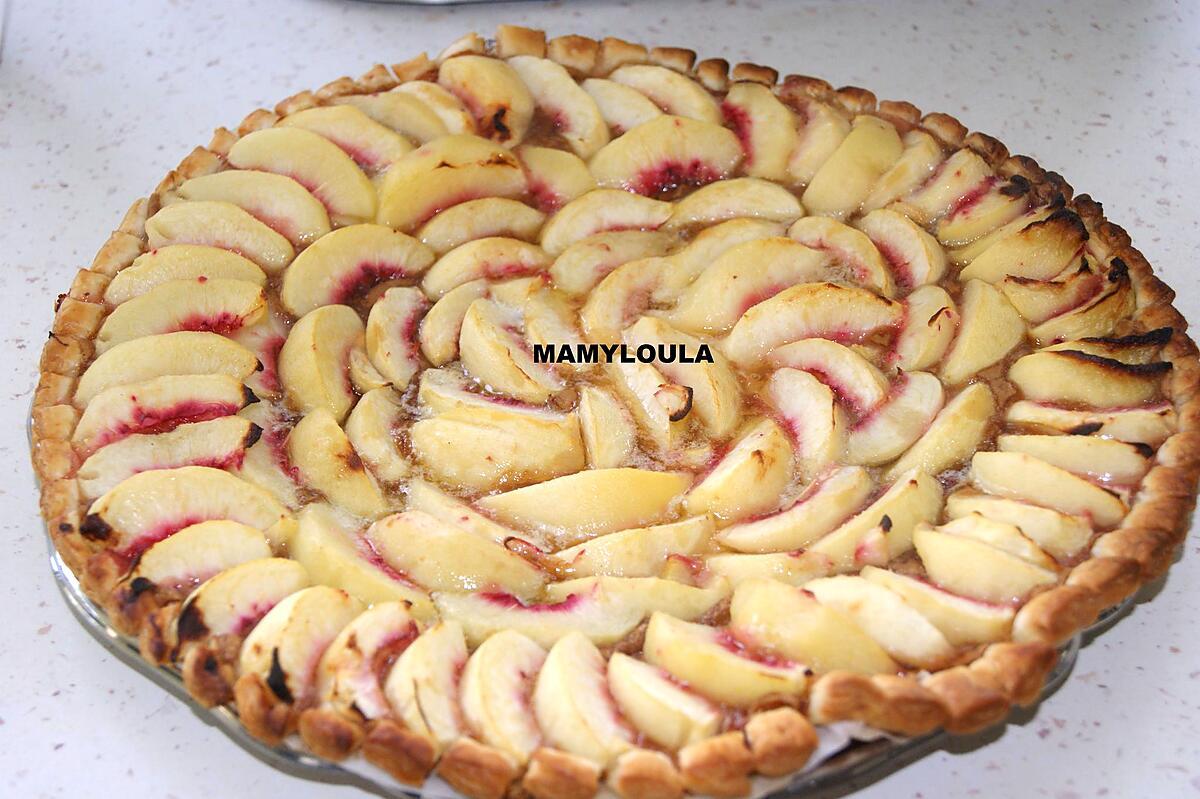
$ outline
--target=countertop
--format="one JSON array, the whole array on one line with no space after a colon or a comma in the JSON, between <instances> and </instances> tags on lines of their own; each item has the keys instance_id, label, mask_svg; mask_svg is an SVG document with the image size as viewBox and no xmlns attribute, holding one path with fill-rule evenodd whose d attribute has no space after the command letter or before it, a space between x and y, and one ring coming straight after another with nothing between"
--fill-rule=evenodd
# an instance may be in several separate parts
<instances>
[{"instance_id":1,"label":"countertop","mask_svg":"<svg viewBox=\"0 0 1200 799\"><path fill-rule=\"evenodd\" d=\"M1055 2L779 2L757 1L516 3L427 8L322 0L128 0L9 0L0 75L0 340L6 384L0 391L0 454L8 477L0 487L0 630L0 795L25 798L122 792L153 796L356 797L356 789L312 784L278 773L237 748L178 702L108 655L70 616L51 579L27 455L25 421L54 298L91 257L126 208L218 124L234 125L247 111L341 75L439 48L469 29L489 34L499 22L693 48L703 55L754 61L911 101L923 109L945 111L1064 174L1076 190L1094 194L1179 294L1178 307L1200 320L1197 213L1200 202L1200 6L1186 3ZM939 752L862 790L860 797L989 797L1194 796L1200 790L1200 542L1194 528L1179 562L1116 627L1085 648L1069 682L1025 720L991 733L989 745Z\"/></svg>"}]
</instances>

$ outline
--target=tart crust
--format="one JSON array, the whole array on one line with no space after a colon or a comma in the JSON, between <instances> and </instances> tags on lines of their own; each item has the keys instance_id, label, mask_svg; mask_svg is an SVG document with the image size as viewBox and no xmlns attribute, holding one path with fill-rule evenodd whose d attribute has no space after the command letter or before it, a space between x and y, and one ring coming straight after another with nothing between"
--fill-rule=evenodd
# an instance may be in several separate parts
<instances>
[{"instance_id":1,"label":"tart crust","mask_svg":"<svg viewBox=\"0 0 1200 799\"><path fill-rule=\"evenodd\" d=\"M926 675L862 675L836 671L813 678L803 713L787 707L754 712L741 730L722 733L682 748L675 758L647 749L628 750L608 771L607 783L622 799L672 799L685 790L717 796L746 795L751 774L784 775L804 765L816 745L812 725L852 719L900 735L918 735L941 727L965 733L1002 721L1012 706L1034 703L1056 658L1056 647L1167 569L1188 528L1200 467L1200 361L1183 317L1173 306L1174 291L1159 279L1123 229L1105 218L1100 204L1087 195L1076 195L1063 178L943 113L924 113L908 102L879 100L865 88L835 87L815 77L779 74L770 67L712 59L698 62L692 50L647 47L612 38L597 41L573 34L549 39L540 31L504 25L491 43L471 33L434 58L423 55L391 67L376 65L358 80L345 77L251 113L233 129L218 128L208 147L198 147L169 172L150 197L134 203L87 268L81 269L57 303L49 338L43 349L31 420L33 465L41 484L41 510L57 550L96 600L107 605L112 578L96 571L96 547L83 524L85 504L73 475L80 464L70 440L80 414L70 402L77 380L95 351L94 338L105 316L103 294L111 279L147 249L146 220L159 209L162 196L191 178L215 173L240 137L273 125L279 118L347 96L387 90L404 81L430 78L443 60L463 54L526 55L550 58L576 78L605 77L623 65L654 64L688 75L712 91L724 91L732 81L767 85L789 106L816 99L849 115L874 115L929 134L945 149L967 148L977 154L1002 178L1023 177L1036 198L1060 196L1086 227L1093 247L1126 265L1136 299L1135 321L1146 330L1169 327L1174 333L1160 355L1173 366L1166 393L1177 415L1177 431L1163 443L1121 525L1098 536L1088 557L1070 569L1061 582L1024 603L1012 624L1012 641L986 645L968 662ZM193 695L205 706L235 700L243 721L254 734L271 744L297 726L316 753L336 760L358 749L402 783L417 784L433 769L464 795L487 799L523 792L539 799L588 799L600 785L602 770L586 759L549 747L538 748L523 768L505 753L463 736L438 756L435 744L390 717L369 721L291 708L256 674L234 681L236 650L226 642L203 642L183 647L182 673ZM143 652L152 662L167 663L181 653L172 631L177 604L128 616L128 632L140 632Z\"/></svg>"}]
</instances>

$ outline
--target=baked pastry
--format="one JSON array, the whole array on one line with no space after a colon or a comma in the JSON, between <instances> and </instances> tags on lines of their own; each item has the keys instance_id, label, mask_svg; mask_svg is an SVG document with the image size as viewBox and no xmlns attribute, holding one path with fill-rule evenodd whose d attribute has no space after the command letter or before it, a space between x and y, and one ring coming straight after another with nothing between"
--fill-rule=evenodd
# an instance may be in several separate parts
<instances>
[{"instance_id":1,"label":"baked pastry","mask_svg":"<svg viewBox=\"0 0 1200 799\"><path fill-rule=\"evenodd\" d=\"M688 51L501 27L493 43L471 34L443 52L297 94L195 150L131 211L58 305L33 409L33 456L50 536L87 591L152 662L172 665L201 705L233 704L250 733L271 744L296 733L315 754L335 760L359 753L407 784L436 773L467 796L497 799L517 787L540 799L590 797L603 781L623 798L747 794L752 774L785 775L805 765L816 743L815 725L851 719L897 734L981 729L1036 698L1059 644L1168 565L1195 499L1197 353L1167 288L1091 197L949 117L755 65L699 61Z\"/></svg>"}]
</instances>

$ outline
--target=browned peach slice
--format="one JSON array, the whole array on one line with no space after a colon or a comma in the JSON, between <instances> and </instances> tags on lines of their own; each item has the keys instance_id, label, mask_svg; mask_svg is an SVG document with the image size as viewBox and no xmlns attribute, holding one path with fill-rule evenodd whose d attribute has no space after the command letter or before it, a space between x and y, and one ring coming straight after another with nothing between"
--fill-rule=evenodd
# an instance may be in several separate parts
<instances>
[{"instance_id":1,"label":"browned peach slice","mask_svg":"<svg viewBox=\"0 0 1200 799\"><path fill-rule=\"evenodd\" d=\"M442 63L438 73L438 83L460 99L475 119L477 131L485 137L509 146L519 144L527 132L535 106L535 100L515 69L504 61L477 55L462 55L447 59Z\"/></svg>"},{"instance_id":2,"label":"browned peach slice","mask_svg":"<svg viewBox=\"0 0 1200 799\"><path fill-rule=\"evenodd\" d=\"M1125 270L1114 267L1107 276L1108 284L1100 293L1084 304L1043 322L1030 330L1030 336L1037 342L1044 345L1069 339L1110 336L1114 333L1121 322L1131 317L1136 307L1136 296L1130 280Z\"/></svg>"},{"instance_id":3,"label":"browned peach slice","mask_svg":"<svg viewBox=\"0 0 1200 799\"><path fill-rule=\"evenodd\" d=\"M287 455L301 482L324 495L330 502L357 516L369 519L377 518L389 512L390 504L373 476L366 469L361 459L331 413L326 408L316 408L298 422L287 438Z\"/></svg>"},{"instance_id":4,"label":"browned peach slice","mask_svg":"<svg viewBox=\"0 0 1200 799\"><path fill-rule=\"evenodd\" d=\"M314 107L291 114L281 120L278 124L285 127L296 127L314 132L333 142L355 161L361 168L373 172L381 171L413 149L413 144L390 128L372 119L361 110L351 105L331 105Z\"/></svg>"},{"instance_id":5,"label":"browned peach slice","mask_svg":"<svg viewBox=\"0 0 1200 799\"><path fill-rule=\"evenodd\" d=\"M1005 182L995 178L975 191L961 198L938 222L936 229L937 240L949 247L961 246L978 239L1010 223L1028 210L1030 185L1024 178L1018 176Z\"/></svg>"},{"instance_id":6,"label":"browned peach slice","mask_svg":"<svg viewBox=\"0 0 1200 799\"><path fill-rule=\"evenodd\" d=\"M295 246L300 247L311 243L330 231L330 221L325 207L306 189L290 177L269 172L252 170L228 170L188 179L175 192L184 200L229 202L241 208L283 235Z\"/></svg>"},{"instance_id":7,"label":"browned peach slice","mask_svg":"<svg viewBox=\"0 0 1200 799\"><path fill-rule=\"evenodd\" d=\"M786 179L788 161L798 142L795 117L791 111L777 99L770 88L753 82L735 82L729 89L721 105L721 111L726 123L736 132L744 152L743 169L748 176L779 181Z\"/></svg>"},{"instance_id":8,"label":"browned peach slice","mask_svg":"<svg viewBox=\"0 0 1200 799\"><path fill-rule=\"evenodd\" d=\"M421 80L405 81L393 90L394 94L408 95L420 101L440 119L448 134L475 133L474 120L461 101L443 87L433 82ZM424 137L417 139L424 144L430 137Z\"/></svg>"},{"instance_id":9,"label":"browned peach slice","mask_svg":"<svg viewBox=\"0 0 1200 799\"><path fill-rule=\"evenodd\" d=\"M1084 263L1079 269L1063 280L1037 280L1029 278L1010 276L1000 281L998 286L1013 305L1029 323L1035 325L1079 307L1094 297L1103 289L1105 279Z\"/></svg>"},{"instance_id":10,"label":"browned peach slice","mask_svg":"<svg viewBox=\"0 0 1200 799\"><path fill-rule=\"evenodd\" d=\"M190 280L169 281L117 307L105 320L96 335L96 351L101 354L116 345L148 336L179 331L197 331L230 334L259 321L266 312L266 294L263 287L253 282L220 278L212 279L203 276Z\"/></svg>"},{"instance_id":11,"label":"browned peach slice","mask_svg":"<svg viewBox=\"0 0 1200 799\"><path fill-rule=\"evenodd\" d=\"M580 87L563 66L547 59L530 56L515 56L507 62L516 72L530 92L537 106L554 121L556 130L581 158L589 158L609 140L608 128L594 99Z\"/></svg>"},{"instance_id":12,"label":"browned peach slice","mask_svg":"<svg viewBox=\"0 0 1200 799\"><path fill-rule=\"evenodd\" d=\"M262 532L239 522L224 520L210 520L188 526L169 537L152 545L142 553L126 584L131 593L135 593L134 582L140 578L158 587L178 587L202 583L222 572L249 561L271 557L270 545Z\"/></svg>"},{"instance_id":13,"label":"browned peach slice","mask_svg":"<svg viewBox=\"0 0 1200 799\"><path fill-rule=\"evenodd\" d=\"M671 115L664 115L655 118L629 131L600 150L590 162L591 170L599 186L624 189L649 196L680 186L706 184L728 177L742 160L742 149L735 134L717 124Z\"/></svg>"},{"instance_id":14,"label":"browned peach slice","mask_svg":"<svg viewBox=\"0 0 1200 799\"><path fill-rule=\"evenodd\" d=\"M170 245L185 244L212 246L233 251L251 260L270 274L276 274L291 262L295 253L291 243L283 236L232 203L220 201L197 201L175 202L162 208L146 222L147 245L153 250Z\"/></svg>"},{"instance_id":15,"label":"browned peach slice","mask_svg":"<svg viewBox=\"0 0 1200 799\"><path fill-rule=\"evenodd\" d=\"M1094 408L1118 408L1139 405L1160 396L1163 380L1171 371L1171 363L1126 364L1113 359L1070 350L1037 352L1019 358L1009 371L1009 378L1028 400L1047 403L1070 404Z\"/></svg>"},{"instance_id":16,"label":"browned peach slice","mask_svg":"<svg viewBox=\"0 0 1200 799\"><path fill-rule=\"evenodd\" d=\"M532 345L575 348L585 343L579 329L577 313L564 294L553 289L545 288L532 294L525 302L522 309L524 320L526 340ZM593 368L594 364L582 363L565 363L560 366L565 371L583 372Z\"/></svg>"},{"instance_id":17,"label":"browned peach slice","mask_svg":"<svg viewBox=\"0 0 1200 799\"><path fill-rule=\"evenodd\" d=\"M310 580L303 566L295 561L284 558L261 558L239 564L218 574L202 584L188 596L182 607L177 624L180 643L187 644L208 636L232 635L243 636L252 629L267 612L281 601L310 585Z\"/></svg>"},{"instance_id":18,"label":"browned peach slice","mask_svg":"<svg viewBox=\"0 0 1200 799\"><path fill-rule=\"evenodd\" d=\"M255 131L241 138L233 146L226 158L231 166L240 169L255 169L289 176L313 193L325 206L332 222L338 225L367 221L374 217L377 203L375 190L369 179L348 155L332 142L316 133L299 128L276 127Z\"/></svg>"},{"instance_id":19,"label":"browned peach slice","mask_svg":"<svg viewBox=\"0 0 1200 799\"><path fill-rule=\"evenodd\" d=\"M503 236L526 240L533 240L545 221L545 213L515 200L503 198L484 198L455 205L434 217L421 228L416 236L439 256L469 241L489 237Z\"/></svg>"},{"instance_id":20,"label":"browned peach slice","mask_svg":"<svg viewBox=\"0 0 1200 799\"><path fill-rule=\"evenodd\" d=\"M1137 408L1101 410L1074 409L1026 400L1020 400L1010 405L1005 416L1007 423L1038 431L1085 435L1097 435L1131 443L1140 443L1157 447L1177 430L1176 412L1171 404L1165 402L1152 404Z\"/></svg>"},{"instance_id":21,"label":"browned peach slice","mask_svg":"<svg viewBox=\"0 0 1200 799\"><path fill-rule=\"evenodd\" d=\"M580 312L580 320L583 330L591 341L612 342L618 339L621 331L647 310L654 294L659 288L664 275L669 272L671 264L668 258L645 258L627 262L610 272L590 293Z\"/></svg>"},{"instance_id":22,"label":"browned peach slice","mask_svg":"<svg viewBox=\"0 0 1200 799\"><path fill-rule=\"evenodd\" d=\"M689 515L711 513L724 520L735 521L777 509L780 494L792 477L793 446L783 428L770 419L763 419L750 427L717 464L687 495L685 502Z\"/></svg>"},{"instance_id":23,"label":"browned peach slice","mask_svg":"<svg viewBox=\"0 0 1200 799\"><path fill-rule=\"evenodd\" d=\"M1166 327L1119 337L1088 337L1061 342L1042 348L1049 351L1072 350L1116 360L1132 365L1143 365L1157 361L1162 348L1172 340L1173 328Z\"/></svg>"},{"instance_id":24,"label":"browned peach slice","mask_svg":"<svg viewBox=\"0 0 1200 799\"><path fill-rule=\"evenodd\" d=\"M1078 216L1069 210L1061 209L1045 219L1033 222L1018 232L1005 236L985 250L965 267L959 275L961 280L980 279L994 283L1011 274L1036 279L1049 279L1061 273L1080 253L1088 236L1086 228Z\"/></svg>"},{"instance_id":25,"label":"browned peach slice","mask_svg":"<svg viewBox=\"0 0 1200 799\"><path fill-rule=\"evenodd\" d=\"M962 266L968 264L996 243L1019 232L1035 222L1043 221L1060 208L1061 204L1053 203L1032 208L1006 224L965 245L948 248L948 255L952 263Z\"/></svg>"},{"instance_id":26,"label":"browned peach slice","mask_svg":"<svg viewBox=\"0 0 1200 799\"><path fill-rule=\"evenodd\" d=\"M418 336L422 352L433 366L442 366L458 356L458 342L463 320L471 303L488 295L488 282L482 278L460 285L446 293L432 305L421 321Z\"/></svg>"}]
</instances>

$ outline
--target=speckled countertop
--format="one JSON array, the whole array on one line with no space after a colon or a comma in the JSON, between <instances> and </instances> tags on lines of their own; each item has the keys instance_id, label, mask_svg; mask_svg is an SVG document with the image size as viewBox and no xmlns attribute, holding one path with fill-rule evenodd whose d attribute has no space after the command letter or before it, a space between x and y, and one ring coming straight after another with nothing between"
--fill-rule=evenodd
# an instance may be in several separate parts
<instances>
[{"instance_id":1,"label":"speckled countertop","mask_svg":"<svg viewBox=\"0 0 1200 799\"><path fill-rule=\"evenodd\" d=\"M0 680L0 794L19 798L117 791L163 797L240 796L360 796L355 789L310 784L274 771L238 749L182 705L106 654L70 616L51 580L26 452L25 419L53 299L92 255L132 199L144 193L216 124L235 124L246 111L337 76L441 46L467 30L491 31L500 20L572 33L692 47L703 55L755 61L856 86L952 114L1065 175L1077 190L1094 194L1180 294L1177 304L1191 319L1200 319L1200 225L1200 7L1186 3L1055 2L960 3L956 2L594 2L520 3L427 9L326 0L168 0L10 0L0 75L0 341L4 349L0 453L11 479L0 486L0 627L5 632ZM860 797L1171 797L1200 795L1200 543L1194 529L1179 563L1117 627L1084 649L1069 683L1024 720L988 735L989 745L939 752L862 790Z\"/></svg>"}]
</instances>

